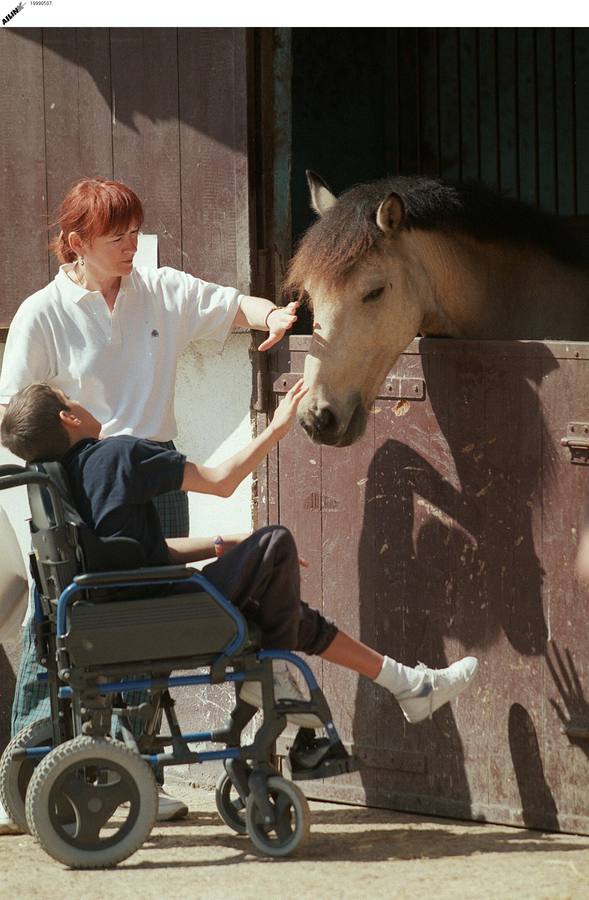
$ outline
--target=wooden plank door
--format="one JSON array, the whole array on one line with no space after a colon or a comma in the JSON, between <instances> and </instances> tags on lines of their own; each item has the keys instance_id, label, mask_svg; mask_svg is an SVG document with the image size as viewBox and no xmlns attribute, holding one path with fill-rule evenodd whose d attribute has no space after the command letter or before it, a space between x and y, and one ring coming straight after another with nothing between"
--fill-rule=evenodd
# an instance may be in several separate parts
<instances>
[{"instance_id":1,"label":"wooden plank door","mask_svg":"<svg viewBox=\"0 0 589 900\"><path fill-rule=\"evenodd\" d=\"M315 567L305 599L313 603L320 583L321 608L347 631L384 653L413 665L419 660L440 668L467 653L480 657L481 673L470 690L419 727L407 725L392 697L368 683L326 664L318 668L339 729L363 763L360 773L308 786L311 794L400 809L553 829L588 831L589 819L583 787L589 775L589 742L569 739L560 729L574 717L588 724L589 659L586 596L574 580L573 565L579 524L588 498L589 466L571 464L569 450L560 443L570 421L584 421L589 374L587 345L420 340L403 354L378 395L363 439L349 449L315 447L298 428L278 448L278 519L292 529L304 555L313 555ZM281 360L284 372L301 373L309 338L292 338Z\"/></svg>"}]
</instances>

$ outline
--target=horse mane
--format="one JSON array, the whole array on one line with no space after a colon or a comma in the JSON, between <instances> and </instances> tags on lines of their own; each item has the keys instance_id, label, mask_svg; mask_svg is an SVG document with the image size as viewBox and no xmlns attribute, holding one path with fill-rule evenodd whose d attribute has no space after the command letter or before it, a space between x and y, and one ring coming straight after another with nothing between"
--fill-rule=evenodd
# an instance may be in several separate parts
<instances>
[{"instance_id":1,"label":"horse mane","mask_svg":"<svg viewBox=\"0 0 589 900\"><path fill-rule=\"evenodd\" d=\"M504 196L481 185L472 183L456 184L420 176L398 176L352 187L338 198L337 203L313 224L304 235L290 263L284 285L286 294L303 294L307 279L323 281L334 286L341 281L361 258L372 249L383 236L376 223L375 216L379 203L394 191L402 198L406 209L405 228L414 229L463 232L482 242L493 241L532 245L570 266L585 267L589 264L588 248L580 236L559 217Z\"/></svg>"}]
</instances>

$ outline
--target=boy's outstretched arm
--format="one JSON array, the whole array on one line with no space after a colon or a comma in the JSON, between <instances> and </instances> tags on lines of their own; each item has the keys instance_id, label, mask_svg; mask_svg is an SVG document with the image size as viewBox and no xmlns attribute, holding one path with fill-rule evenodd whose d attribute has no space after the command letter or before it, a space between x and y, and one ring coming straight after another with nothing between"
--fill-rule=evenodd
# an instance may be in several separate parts
<instances>
[{"instance_id":1,"label":"boy's outstretched arm","mask_svg":"<svg viewBox=\"0 0 589 900\"><path fill-rule=\"evenodd\" d=\"M222 463L214 467L201 466L189 461L185 463L184 478L180 488L184 491L213 494L224 497L229 497L245 477L250 474L279 440L286 435L294 420L298 406L308 390L301 378L287 394L276 410L273 420L264 431L244 448Z\"/></svg>"},{"instance_id":2,"label":"boy's outstretched arm","mask_svg":"<svg viewBox=\"0 0 589 900\"><path fill-rule=\"evenodd\" d=\"M184 538L166 538L171 563L178 565L193 562L197 562L215 557L215 537L188 537ZM225 553L247 537L250 533L240 533L238 534L223 535L223 548Z\"/></svg>"}]
</instances>

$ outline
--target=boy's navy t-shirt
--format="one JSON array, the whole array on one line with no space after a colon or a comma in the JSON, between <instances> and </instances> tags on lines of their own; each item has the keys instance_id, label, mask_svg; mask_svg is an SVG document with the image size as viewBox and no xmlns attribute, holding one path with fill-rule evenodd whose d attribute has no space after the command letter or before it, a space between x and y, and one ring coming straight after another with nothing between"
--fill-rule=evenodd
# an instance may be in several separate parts
<instances>
[{"instance_id":1,"label":"boy's navy t-shirt","mask_svg":"<svg viewBox=\"0 0 589 900\"><path fill-rule=\"evenodd\" d=\"M74 503L84 521L95 534L101 537L121 536L135 539L142 545L149 565L168 565L170 560L157 511L152 501L157 496L180 488L184 474L185 456L174 450L169 450L154 442L121 434L100 440L88 438L76 443L61 460L69 479Z\"/></svg>"}]
</instances>

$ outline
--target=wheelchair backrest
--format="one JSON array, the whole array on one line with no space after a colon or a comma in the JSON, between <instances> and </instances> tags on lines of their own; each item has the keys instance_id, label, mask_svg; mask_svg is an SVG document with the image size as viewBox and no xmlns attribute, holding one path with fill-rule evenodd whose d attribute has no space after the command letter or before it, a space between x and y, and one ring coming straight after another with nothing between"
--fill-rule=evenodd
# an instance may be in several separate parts
<instances>
[{"instance_id":1,"label":"wheelchair backrest","mask_svg":"<svg viewBox=\"0 0 589 900\"><path fill-rule=\"evenodd\" d=\"M33 481L27 485L29 506L31 511L30 528L36 569L33 573L41 594L49 600L55 600L72 581L75 575L85 572L96 572L137 568L146 565L145 555L141 546L131 538L112 538L102 539L96 536L83 521L74 504L65 470L59 462L31 463L27 468L50 479L50 484Z\"/></svg>"}]
</instances>

